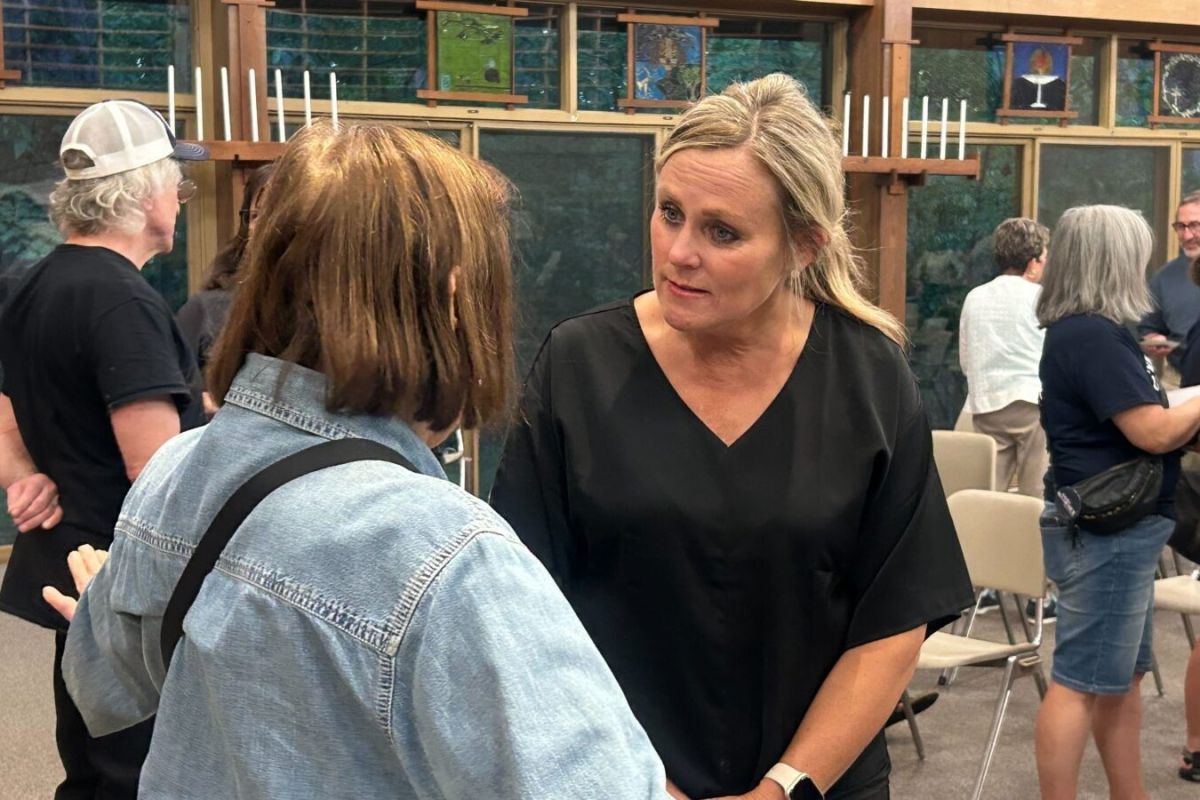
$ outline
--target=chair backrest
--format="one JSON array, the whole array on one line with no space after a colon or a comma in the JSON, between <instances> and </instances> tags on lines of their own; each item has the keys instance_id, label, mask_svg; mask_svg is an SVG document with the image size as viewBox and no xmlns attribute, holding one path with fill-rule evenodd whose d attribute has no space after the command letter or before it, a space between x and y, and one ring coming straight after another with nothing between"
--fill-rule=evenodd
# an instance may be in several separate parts
<instances>
[{"instance_id":1,"label":"chair backrest","mask_svg":"<svg viewBox=\"0 0 1200 800\"><path fill-rule=\"evenodd\" d=\"M933 435L933 455L946 497L965 489L995 490L996 454L995 441L988 435L973 432L934 430Z\"/></svg>"},{"instance_id":2,"label":"chair backrest","mask_svg":"<svg viewBox=\"0 0 1200 800\"><path fill-rule=\"evenodd\" d=\"M1042 542L1039 521L1044 505L1041 500L1018 494L969 489L956 493L947 500L964 555L972 583L977 586L1035 597L1043 596L1046 582L1043 561Z\"/></svg>"}]
</instances>

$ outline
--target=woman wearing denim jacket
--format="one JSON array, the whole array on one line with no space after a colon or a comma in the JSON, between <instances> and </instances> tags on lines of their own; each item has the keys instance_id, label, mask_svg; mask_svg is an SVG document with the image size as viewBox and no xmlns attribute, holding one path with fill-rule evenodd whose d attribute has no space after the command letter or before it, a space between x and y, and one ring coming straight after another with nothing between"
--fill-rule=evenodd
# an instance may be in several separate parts
<instances>
[{"instance_id":1,"label":"woman wearing denim jacket","mask_svg":"<svg viewBox=\"0 0 1200 800\"><path fill-rule=\"evenodd\" d=\"M248 252L245 276L210 368L211 387L224 404L209 426L169 441L148 465L126 500L110 554L75 608L64 659L66 682L94 736L158 715L153 743L140 780L141 798L667 798L664 770L606 666L544 569L489 507L448 482L429 448L457 424L478 425L503 407L510 382L510 272L504 183L495 172L430 137L396 127L343 124L308 128L290 142L273 175ZM354 462L306 475L269 494L238 529L188 613L168 671L158 647L164 607L198 539L230 495L251 476L291 453L347 436L389 445L414 464L415 472L384 462ZM81 575L100 560L89 551L71 559ZM51 591L47 598L70 615L72 602Z\"/></svg>"},{"instance_id":2,"label":"woman wearing denim jacket","mask_svg":"<svg viewBox=\"0 0 1200 800\"><path fill-rule=\"evenodd\" d=\"M1087 206L1067 210L1054 231L1037 309L1038 320L1047 330L1040 368L1043 422L1051 455L1042 528L1046 573L1058 585L1059 605L1052 682L1039 712L1036 728L1036 756L1043 799L1076 798L1080 762L1090 731L1094 733L1113 797L1146 797L1141 774L1139 739L1141 723L1140 679L1151 667L1154 570L1173 527L1173 497L1179 473L1178 451L1200 431L1200 397L1175 408L1164 407L1155 371L1124 324L1142 318L1151 308L1143 274L1152 249L1151 229L1137 212L1113 206ZM1163 484L1156 511L1114 534L1098 535L1085 524L1072 528L1053 503L1057 488L1072 485L1126 461L1146 456L1163 458Z\"/></svg>"}]
</instances>

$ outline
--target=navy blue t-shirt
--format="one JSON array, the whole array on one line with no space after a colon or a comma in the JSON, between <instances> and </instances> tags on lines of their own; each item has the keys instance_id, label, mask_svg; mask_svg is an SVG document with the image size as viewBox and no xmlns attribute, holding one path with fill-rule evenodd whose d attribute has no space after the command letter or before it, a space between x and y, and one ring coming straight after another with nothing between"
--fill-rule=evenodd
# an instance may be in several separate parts
<instances>
[{"instance_id":1,"label":"navy blue t-shirt","mask_svg":"<svg viewBox=\"0 0 1200 800\"><path fill-rule=\"evenodd\" d=\"M1048 326L1039 371L1042 384L1041 414L1051 457L1051 468L1047 482L1047 500L1052 499L1051 479L1061 486L1084 480L1120 463L1150 454L1136 447L1126 439L1111 417L1139 405L1164 403L1153 366L1140 349L1133 335L1124 327L1098 315L1084 314L1064 318ZM1163 456L1164 480L1157 513L1174 518L1173 496L1179 473L1180 453L1176 451Z\"/></svg>"}]
</instances>

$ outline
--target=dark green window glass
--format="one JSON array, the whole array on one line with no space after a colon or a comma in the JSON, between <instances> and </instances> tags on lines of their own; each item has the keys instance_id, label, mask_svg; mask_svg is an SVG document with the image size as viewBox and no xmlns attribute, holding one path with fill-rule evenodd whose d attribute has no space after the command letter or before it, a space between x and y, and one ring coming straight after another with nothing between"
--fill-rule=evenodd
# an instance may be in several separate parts
<instances>
[{"instance_id":1,"label":"dark green window glass","mask_svg":"<svg viewBox=\"0 0 1200 800\"><path fill-rule=\"evenodd\" d=\"M426 12L415 9L415 4L367 0L351 4L334 0L280 0L267 16L268 67L281 69L286 96L295 97L303 95L303 70L309 70L312 98L329 99L329 72L337 72L339 100L365 100L389 102L421 102L416 91L426 88L427 55ZM560 67L559 21L561 10L558 6L528 5L530 16L515 19L514 52L516 93L528 95L528 107L551 108L559 106ZM488 106L501 104L469 102L462 105Z\"/></svg>"},{"instance_id":2,"label":"dark green window glass","mask_svg":"<svg viewBox=\"0 0 1200 800\"><path fill-rule=\"evenodd\" d=\"M499 168L516 186L519 197L510 222L515 252L515 299L518 310L516 344L519 374L523 377L546 334L559 320L600 304L633 296L644 284L653 138L640 135L598 135L484 131L480 131L479 156ZM488 432L480 446L480 494L485 497L490 490L502 440L502 432Z\"/></svg>"},{"instance_id":3,"label":"dark green window glass","mask_svg":"<svg viewBox=\"0 0 1200 800\"><path fill-rule=\"evenodd\" d=\"M1143 43L1138 40L1127 40L1121 39L1119 43L1117 73L1117 96L1116 121L1118 126L1146 126L1150 113L1153 95L1154 67L1152 58L1148 58L1149 53L1143 49Z\"/></svg>"},{"instance_id":4,"label":"dark green window glass","mask_svg":"<svg viewBox=\"0 0 1200 800\"><path fill-rule=\"evenodd\" d=\"M931 176L924 187L915 188L909 195L906 306L906 321L912 341L911 361L932 427L952 428L966 398L966 382L958 361L958 323L963 301L969 290L995 277L992 249L992 232L1001 221L1020 214L1021 146L1006 145L970 146L981 153L981 181L975 182L948 176Z\"/></svg>"},{"instance_id":5,"label":"dark green window glass","mask_svg":"<svg viewBox=\"0 0 1200 800\"><path fill-rule=\"evenodd\" d=\"M1038 220L1052 229L1064 211L1074 206L1101 203L1124 206L1141 212L1154 231L1165 231L1175 207L1160 189L1167 184L1169 173L1169 150L1165 147L1148 147L1044 144L1041 149L1038 194ZM1154 265L1165 261L1165 249L1159 235L1155 240Z\"/></svg>"},{"instance_id":6,"label":"dark green window glass","mask_svg":"<svg viewBox=\"0 0 1200 800\"><path fill-rule=\"evenodd\" d=\"M176 66L176 91L190 92L192 79L189 3L185 0L76 0L65 7L63 3L49 0L4 0L4 51L6 67L23 72L17 86L95 87L164 92L168 87L167 66Z\"/></svg>"},{"instance_id":7,"label":"dark green window glass","mask_svg":"<svg viewBox=\"0 0 1200 800\"><path fill-rule=\"evenodd\" d=\"M1200 190L1200 149L1183 149L1182 194L1188 194Z\"/></svg>"},{"instance_id":8,"label":"dark green window glass","mask_svg":"<svg viewBox=\"0 0 1200 800\"><path fill-rule=\"evenodd\" d=\"M803 82L817 104L827 105L826 84L829 24L779 20L747 20L722 16L719 27L709 30L706 37L706 93L718 93L734 81L747 81L775 72L784 72ZM579 108L591 110L619 110L618 100L626 96L627 48L627 24L617 22L617 9L580 8L578 14L578 34ZM646 113L674 113L672 109L637 109Z\"/></svg>"},{"instance_id":9,"label":"dark green window glass","mask_svg":"<svg viewBox=\"0 0 1200 800\"><path fill-rule=\"evenodd\" d=\"M911 73L912 98L931 97L931 115L935 106L940 107L939 97L952 98L954 109L959 99L967 99L969 121L996 121L995 112L1002 105L1006 49L1004 44L977 32L932 28L916 28L914 35L922 45L913 49ZM1085 39L1084 44L1072 48L1070 84L1070 109L1079 115L1071 124L1094 125L1098 123L1097 98L1099 78L1096 68L1101 39ZM1057 119L1013 118L1012 124L1057 124ZM920 112L919 101L913 104L917 116Z\"/></svg>"}]
</instances>

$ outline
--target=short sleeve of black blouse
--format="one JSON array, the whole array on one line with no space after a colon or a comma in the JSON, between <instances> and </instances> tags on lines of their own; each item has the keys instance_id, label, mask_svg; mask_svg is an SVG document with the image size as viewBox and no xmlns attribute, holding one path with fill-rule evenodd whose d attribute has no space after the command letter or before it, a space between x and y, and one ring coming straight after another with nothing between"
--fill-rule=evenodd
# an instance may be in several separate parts
<instances>
[{"instance_id":1,"label":"short sleeve of black blouse","mask_svg":"<svg viewBox=\"0 0 1200 800\"><path fill-rule=\"evenodd\" d=\"M901 424L888 457L877 459L877 469L866 501L857 556L851 562L847 577L853 602L845 647L851 648L927 624L927 635L955 619L972 598L970 581L933 459L931 433L914 384L905 394L917 397L904 404L907 420Z\"/></svg>"},{"instance_id":2,"label":"short sleeve of black blouse","mask_svg":"<svg viewBox=\"0 0 1200 800\"><path fill-rule=\"evenodd\" d=\"M189 383L181 368L180 345L175 327L166 306L147 299L135 297L99 313L92 324L91 353L96 382L106 406L110 409L140 399L169 396L182 408L188 403L190 395Z\"/></svg>"}]
</instances>

